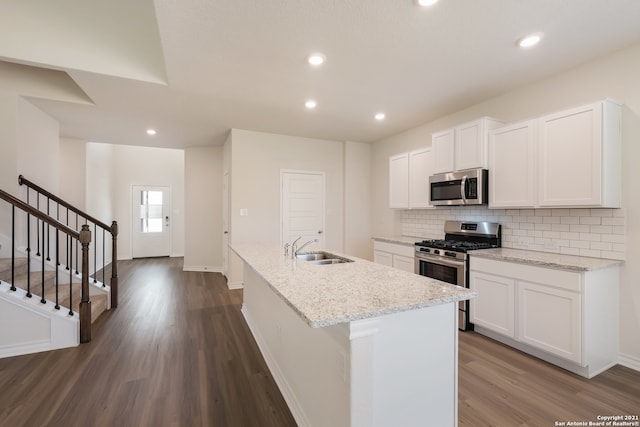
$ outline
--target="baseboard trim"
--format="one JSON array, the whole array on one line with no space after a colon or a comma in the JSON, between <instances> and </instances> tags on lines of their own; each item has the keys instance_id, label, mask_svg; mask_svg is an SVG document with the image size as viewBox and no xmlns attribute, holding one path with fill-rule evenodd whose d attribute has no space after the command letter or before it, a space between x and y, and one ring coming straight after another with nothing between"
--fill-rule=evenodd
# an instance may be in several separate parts
<instances>
[{"instance_id":1,"label":"baseboard trim","mask_svg":"<svg viewBox=\"0 0 640 427\"><path fill-rule=\"evenodd\" d=\"M183 271L198 272L208 272L221 273L222 271L222 267L214 266L192 266L184 265L183 267Z\"/></svg>"},{"instance_id":2,"label":"baseboard trim","mask_svg":"<svg viewBox=\"0 0 640 427\"><path fill-rule=\"evenodd\" d=\"M243 305L241 311L264 359L271 374L275 381L297 424L302 427L311 426L311 424L305 415L303 410L294 393L276 361L273 357L264 339L260 333L247 309Z\"/></svg>"},{"instance_id":3,"label":"baseboard trim","mask_svg":"<svg viewBox=\"0 0 640 427\"><path fill-rule=\"evenodd\" d=\"M244 287L243 282L227 282L228 289L231 290L243 289Z\"/></svg>"},{"instance_id":4,"label":"baseboard trim","mask_svg":"<svg viewBox=\"0 0 640 427\"><path fill-rule=\"evenodd\" d=\"M626 367L637 371L640 372L640 358L638 357L633 356L621 353L620 352L618 363L621 365Z\"/></svg>"}]
</instances>

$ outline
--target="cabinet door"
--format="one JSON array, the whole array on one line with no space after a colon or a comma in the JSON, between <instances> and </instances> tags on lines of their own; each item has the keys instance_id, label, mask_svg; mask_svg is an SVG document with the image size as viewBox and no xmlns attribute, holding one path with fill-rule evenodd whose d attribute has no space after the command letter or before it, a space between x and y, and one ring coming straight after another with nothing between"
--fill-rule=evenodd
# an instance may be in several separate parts
<instances>
[{"instance_id":1,"label":"cabinet door","mask_svg":"<svg viewBox=\"0 0 640 427\"><path fill-rule=\"evenodd\" d=\"M581 364L581 313L580 294L524 281L518 281L518 333L520 341L558 356Z\"/></svg>"},{"instance_id":2,"label":"cabinet door","mask_svg":"<svg viewBox=\"0 0 640 427\"><path fill-rule=\"evenodd\" d=\"M374 250L374 262L392 267L393 265L393 255L390 253L377 250Z\"/></svg>"},{"instance_id":3,"label":"cabinet door","mask_svg":"<svg viewBox=\"0 0 640 427\"><path fill-rule=\"evenodd\" d=\"M393 267L412 273L416 272L415 271L415 259L412 257L408 257L400 255L395 255L394 253L393 258Z\"/></svg>"},{"instance_id":4,"label":"cabinet door","mask_svg":"<svg viewBox=\"0 0 640 427\"><path fill-rule=\"evenodd\" d=\"M538 123L539 132L538 145L539 165L538 172L539 206L597 206L601 204L602 164L602 103L596 103L583 107L569 110L541 117Z\"/></svg>"},{"instance_id":5,"label":"cabinet door","mask_svg":"<svg viewBox=\"0 0 640 427\"><path fill-rule=\"evenodd\" d=\"M409 208L409 158L408 153L404 153L390 157L389 164L389 200L390 208Z\"/></svg>"},{"instance_id":6,"label":"cabinet door","mask_svg":"<svg viewBox=\"0 0 640 427\"><path fill-rule=\"evenodd\" d=\"M511 207L518 208L535 206L535 119L492 130L489 135L489 208L500 208Z\"/></svg>"},{"instance_id":7,"label":"cabinet door","mask_svg":"<svg viewBox=\"0 0 640 427\"><path fill-rule=\"evenodd\" d=\"M421 150L417 150L409 153L409 208L431 208L429 194L429 177L432 173L433 163L431 148L426 148Z\"/></svg>"},{"instance_id":8,"label":"cabinet door","mask_svg":"<svg viewBox=\"0 0 640 427\"><path fill-rule=\"evenodd\" d=\"M484 129L483 122L479 120L456 127L455 132L455 146L454 150L455 158L454 165L456 170L461 170L465 169L482 167L486 168L486 139L483 135Z\"/></svg>"},{"instance_id":9,"label":"cabinet door","mask_svg":"<svg viewBox=\"0 0 640 427\"><path fill-rule=\"evenodd\" d=\"M470 300L470 316L471 322L475 324L512 338L515 338L515 282L513 279L476 272L470 272L470 289L479 293L477 298Z\"/></svg>"},{"instance_id":10,"label":"cabinet door","mask_svg":"<svg viewBox=\"0 0 640 427\"><path fill-rule=\"evenodd\" d=\"M433 165L433 173L445 173L454 171L454 141L455 131L453 128L448 130L433 134L432 137Z\"/></svg>"}]
</instances>

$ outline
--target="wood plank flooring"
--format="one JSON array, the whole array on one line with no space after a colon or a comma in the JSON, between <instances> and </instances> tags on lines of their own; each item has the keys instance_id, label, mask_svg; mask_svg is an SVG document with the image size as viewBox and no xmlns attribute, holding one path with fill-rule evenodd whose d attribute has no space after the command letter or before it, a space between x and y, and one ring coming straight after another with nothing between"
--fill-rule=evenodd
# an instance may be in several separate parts
<instances>
[{"instance_id":1,"label":"wood plank flooring","mask_svg":"<svg viewBox=\"0 0 640 427\"><path fill-rule=\"evenodd\" d=\"M224 278L220 274L182 272L182 258L157 258L120 262L120 300L118 309L103 314L93 325L93 342L75 348L4 359L0 359L0 426L154 426L283 427L296 425L265 364L240 312L243 291L227 289ZM618 366L591 380L586 380L473 333L460 333L459 424L466 426L554 426L554 421L596 421L597 415L640 415L640 373Z\"/></svg>"}]
</instances>

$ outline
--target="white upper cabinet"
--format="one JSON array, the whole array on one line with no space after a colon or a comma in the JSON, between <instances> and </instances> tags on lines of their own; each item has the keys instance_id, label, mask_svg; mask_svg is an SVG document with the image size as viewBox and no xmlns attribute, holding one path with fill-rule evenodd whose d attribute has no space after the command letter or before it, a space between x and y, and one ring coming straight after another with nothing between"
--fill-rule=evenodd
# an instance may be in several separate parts
<instances>
[{"instance_id":1,"label":"white upper cabinet","mask_svg":"<svg viewBox=\"0 0 640 427\"><path fill-rule=\"evenodd\" d=\"M389 166L389 192L390 208L408 209L411 208L430 208L429 199L429 177L432 173L433 163L431 148L427 147L422 149L396 155L390 157Z\"/></svg>"},{"instance_id":2,"label":"white upper cabinet","mask_svg":"<svg viewBox=\"0 0 640 427\"><path fill-rule=\"evenodd\" d=\"M491 118L486 117L460 125L448 130L436 133L432 135L432 143L434 159L434 173L444 173L473 168L488 168L487 156L488 136L488 131L503 124L503 123Z\"/></svg>"},{"instance_id":3,"label":"white upper cabinet","mask_svg":"<svg viewBox=\"0 0 640 427\"><path fill-rule=\"evenodd\" d=\"M538 118L497 128L489 132L489 208L582 207L588 208L597 207L620 208L621 176L621 106L609 99L584 106L546 115Z\"/></svg>"},{"instance_id":4,"label":"white upper cabinet","mask_svg":"<svg viewBox=\"0 0 640 427\"><path fill-rule=\"evenodd\" d=\"M409 157L408 153L402 153L402 154L391 156L389 160L389 202L390 208L409 208Z\"/></svg>"},{"instance_id":5,"label":"white upper cabinet","mask_svg":"<svg viewBox=\"0 0 640 427\"><path fill-rule=\"evenodd\" d=\"M455 129L453 128L432 135L432 145L434 164L433 173L444 173L454 171L454 143Z\"/></svg>"},{"instance_id":6,"label":"white upper cabinet","mask_svg":"<svg viewBox=\"0 0 640 427\"><path fill-rule=\"evenodd\" d=\"M620 207L621 177L621 106L609 99L584 106L544 116L538 119L538 204L542 207Z\"/></svg>"},{"instance_id":7,"label":"white upper cabinet","mask_svg":"<svg viewBox=\"0 0 640 427\"><path fill-rule=\"evenodd\" d=\"M536 177L535 166L535 134L536 120L529 120L492 130L489 134L489 208L512 208L535 207L535 181Z\"/></svg>"},{"instance_id":8,"label":"white upper cabinet","mask_svg":"<svg viewBox=\"0 0 640 427\"><path fill-rule=\"evenodd\" d=\"M429 177L432 173L433 167L432 148L424 148L424 149L413 151L409 153L409 208L430 208L429 185Z\"/></svg>"}]
</instances>

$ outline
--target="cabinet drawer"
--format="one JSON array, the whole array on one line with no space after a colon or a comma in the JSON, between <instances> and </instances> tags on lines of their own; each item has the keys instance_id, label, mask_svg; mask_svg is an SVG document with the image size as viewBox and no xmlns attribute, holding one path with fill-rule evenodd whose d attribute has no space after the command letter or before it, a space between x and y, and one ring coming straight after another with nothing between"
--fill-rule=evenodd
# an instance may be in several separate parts
<instances>
[{"instance_id":1,"label":"cabinet drawer","mask_svg":"<svg viewBox=\"0 0 640 427\"><path fill-rule=\"evenodd\" d=\"M508 277L518 280L533 281L537 283L561 289L577 292L582 291L582 273L569 271L535 266L511 262L493 260L474 257L473 254L470 258L470 267L471 271L485 272L490 274Z\"/></svg>"},{"instance_id":2,"label":"cabinet drawer","mask_svg":"<svg viewBox=\"0 0 640 427\"><path fill-rule=\"evenodd\" d=\"M374 250L379 251L383 251L395 254L413 258L415 254L415 248L412 244L411 246L380 241L374 241Z\"/></svg>"}]
</instances>

